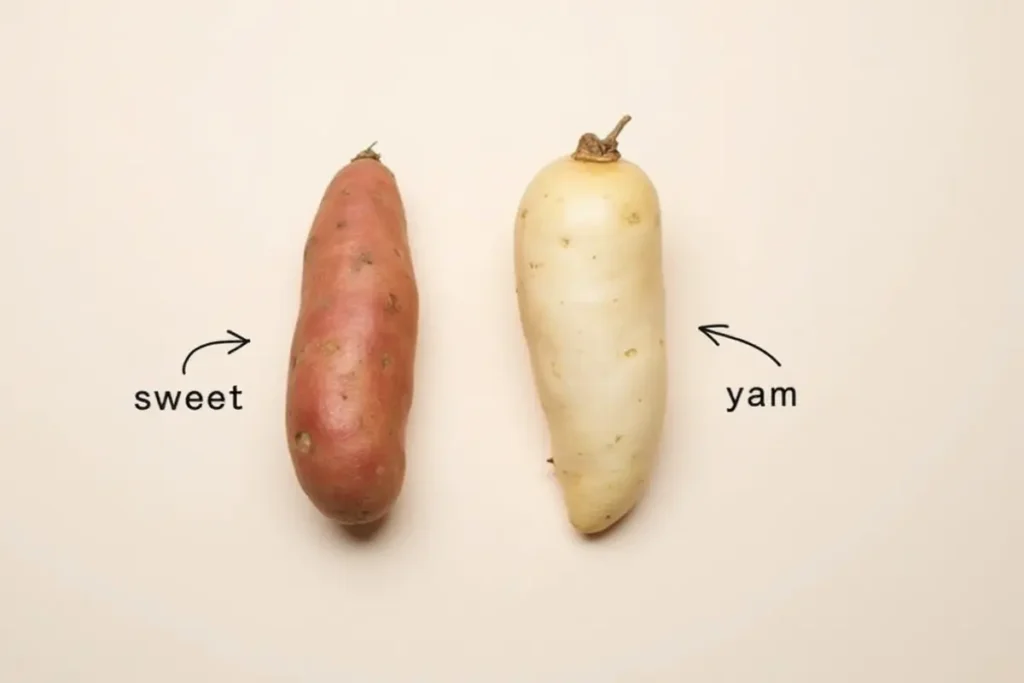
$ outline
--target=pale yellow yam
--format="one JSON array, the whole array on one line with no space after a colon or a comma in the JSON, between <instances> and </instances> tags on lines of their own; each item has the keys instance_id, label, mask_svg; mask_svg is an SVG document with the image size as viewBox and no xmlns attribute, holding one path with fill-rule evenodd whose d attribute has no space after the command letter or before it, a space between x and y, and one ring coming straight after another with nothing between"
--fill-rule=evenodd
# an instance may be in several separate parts
<instances>
[{"instance_id":1,"label":"pale yellow yam","mask_svg":"<svg viewBox=\"0 0 1024 683\"><path fill-rule=\"evenodd\" d=\"M666 399L665 300L663 281L661 219L658 195L648 176L637 166L625 160L603 163L562 158L546 166L530 182L521 200L515 228L515 264L520 320L529 351L534 381L547 420L553 463L571 524L583 534L597 533L616 523L636 505L653 467L663 428Z\"/></svg>"}]
</instances>

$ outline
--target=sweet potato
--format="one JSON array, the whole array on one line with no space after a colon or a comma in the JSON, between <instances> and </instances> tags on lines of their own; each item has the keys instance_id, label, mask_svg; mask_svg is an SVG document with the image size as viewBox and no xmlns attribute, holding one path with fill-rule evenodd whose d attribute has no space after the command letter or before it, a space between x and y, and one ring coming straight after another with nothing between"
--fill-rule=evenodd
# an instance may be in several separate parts
<instances>
[{"instance_id":1,"label":"sweet potato","mask_svg":"<svg viewBox=\"0 0 1024 683\"><path fill-rule=\"evenodd\" d=\"M297 480L308 498L323 515L345 525L367 524L387 515L402 490L406 467L406 427L412 403L419 309L419 296L407 234L406 213L396 179L371 146L338 171L327 186L308 233L303 260L300 303L291 346L286 405L286 421L289 450Z\"/></svg>"}]
</instances>

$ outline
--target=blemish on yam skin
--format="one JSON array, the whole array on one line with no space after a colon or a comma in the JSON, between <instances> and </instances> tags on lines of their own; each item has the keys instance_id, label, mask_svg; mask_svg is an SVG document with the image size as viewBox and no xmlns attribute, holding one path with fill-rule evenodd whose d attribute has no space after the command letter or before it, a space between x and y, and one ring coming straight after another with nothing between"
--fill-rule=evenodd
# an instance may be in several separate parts
<instances>
[{"instance_id":1,"label":"blemish on yam skin","mask_svg":"<svg viewBox=\"0 0 1024 683\"><path fill-rule=\"evenodd\" d=\"M525 209L522 209L519 215L520 219L524 219L527 217L528 213L528 209L524 208Z\"/></svg>"},{"instance_id":2,"label":"blemish on yam skin","mask_svg":"<svg viewBox=\"0 0 1024 683\"><path fill-rule=\"evenodd\" d=\"M637 350L634 348L630 348L625 351L624 354L625 357L630 358L635 357L637 354Z\"/></svg>"},{"instance_id":3,"label":"blemish on yam skin","mask_svg":"<svg viewBox=\"0 0 1024 683\"><path fill-rule=\"evenodd\" d=\"M551 363L551 371L553 376L557 379L561 379L562 375L558 369L556 364L553 360Z\"/></svg>"},{"instance_id":4,"label":"blemish on yam skin","mask_svg":"<svg viewBox=\"0 0 1024 683\"><path fill-rule=\"evenodd\" d=\"M390 366L392 360L389 354L385 353L381 360L381 367L385 369Z\"/></svg>"},{"instance_id":5,"label":"blemish on yam skin","mask_svg":"<svg viewBox=\"0 0 1024 683\"><path fill-rule=\"evenodd\" d=\"M339 220L335 225L336 230L337 229L343 229L347 227L347 220L342 219L344 220Z\"/></svg>"},{"instance_id":6,"label":"blemish on yam skin","mask_svg":"<svg viewBox=\"0 0 1024 683\"><path fill-rule=\"evenodd\" d=\"M294 370L295 367L297 362L297 355L293 354L292 354L290 358L290 362L289 367L290 370Z\"/></svg>"},{"instance_id":7,"label":"blemish on yam skin","mask_svg":"<svg viewBox=\"0 0 1024 683\"><path fill-rule=\"evenodd\" d=\"M340 346L334 339L325 341L320 345L320 349L324 354L329 355L335 353L339 350Z\"/></svg>"},{"instance_id":8,"label":"blemish on yam skin","mask_svg":"<svg viewBox=\"0 0 1024 683\"><path fill-rule=\"evenodd\" d=\"M563 248L568 248L571 242L570 238L565 237L561 237L563 238L560 238L560 242Z\"/></svg>"},{"instance_id":9,"label":"blemish on yam skin","mask_svg":"<svg viewBox=\"0 0 1024 683\"><path fill-rule=\"evenodd\" d=\"M665 343L665 340L663 339L659 339L659 343L661 347L664 347Z\"/></svg>"},{"instance_id":10,"label":"blemish on yam skin","mask_svg":"<svg viewBox=\"0 0 1024 683\"><path fill-rule=\"evenodd\" d=\"M294 440L296 449L299 454L306 455L312 450L312 441L311 436L305 431L296 433Z\"/></svg>"},{"instance_id":11,"label":"blemish on yam skin","mask_svg":"<svg viewBox=\"0 0 1024 683\"><path fill-rule=\"evenodd\" d=\"M641 217L639 213L634 211L628 215L626 221L631 225L635 225L641 222Z\"/></svg>"},{"instance_id":12,"label":"blemish on yam skin","mask_svg":"<svg viewBox=\"0 0 1024 683\"><path fill-rule=\"evenodd\" d=\"M618 434L615 437L614 441L615 443L619 443L622 440L623 436L624 435Z\"/></svg>"},{"instance_id":13,"label":"blemish on yam skin","mask_svg":"<svg viewBox=\"0 0 1024 683\"><path fill-rule=\"evenodd\" d=\"M387 313L395 314L401 310L398 298L394 293L388 293L384 308Z\"/></svg>"},{"instance_id":14,"label":"blemish on yam skin","mask_svg":"<svg viewBox=\"0 0 1024 683\"><path fill-rule=\"evenodd\" d=\"M542 268L544 264L540 262L529 262L529 265L528 263L530 269L538 269Z\"/></svg>"},{"instance_id":15,"label":"blemish on yam skin","mask_svg":"<svg viewBox=\"0 0 1024 683\"><path fill-rule=\"evenodd\" d=\"M401 252L398 248L393 248L393 252L396 257L400 258L402 257L402 253Z\"/></svg>"}]
</instances>

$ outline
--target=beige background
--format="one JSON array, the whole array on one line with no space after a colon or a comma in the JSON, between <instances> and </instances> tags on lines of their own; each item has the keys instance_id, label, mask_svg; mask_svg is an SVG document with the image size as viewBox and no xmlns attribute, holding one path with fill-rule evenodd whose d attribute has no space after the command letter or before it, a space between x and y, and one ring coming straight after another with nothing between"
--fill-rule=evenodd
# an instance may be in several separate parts
<instances>
[{"instance_id":1,"label":"beige background","mask_svg":"<svg viewBox=\"0 0 1024 683\"><path fill-rule=\"evenodd\" d=\"M1024 250L1021 5L1007 0L870 0L479 2L8 2L0 5L2 263L4 472L0 484L0 680L22 683L69 681L548 682L1008 683L1024 680L1024 464ZM589 129L603 134L626 112L634 115L620 148L650 173L663 197L672 371L670 416L657 481L637 515L600 543L582 543L568 528L546 460L546 443L514 307L511 243L515 207L530 176ZM283 435L283 391L304 236L325 183L337 167L372 140L398 175L407 200L422 297L422 330L407 487L392 520L371 543L355 543L320 521L294 483ZM138 413L131 398L137 389L230 389L242 389L242 412ZM798 408L727 411L726 385L794 385ZM779 355L783 369L738 344L714 348L695 327L720 321ZM187 379L178 371L185 352L231 327L253 343L230 357L215 349L195 356Z\"/></svg>"}]
</instances>

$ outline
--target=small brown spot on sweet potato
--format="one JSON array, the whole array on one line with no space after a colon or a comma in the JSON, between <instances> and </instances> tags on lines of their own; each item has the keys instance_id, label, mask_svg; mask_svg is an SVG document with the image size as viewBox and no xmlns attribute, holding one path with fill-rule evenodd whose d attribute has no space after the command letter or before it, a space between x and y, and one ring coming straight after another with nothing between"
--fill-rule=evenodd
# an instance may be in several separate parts
<instances>
[{"instance_id":1,"label":"small brown spot on sweet potato","mask_svg":"<svg viewBox=\"0 0 1024 683\"><path fill-rule=\"evenodd\" d=\"M371 252L361 252L355 259L352 267L354 272L359 272L364 266L373 265L373 258Z\"/></svg>"},{"instance_id":2,"label":"small brown spot on sweet potato","mask_svg":"<svg viewBox=\"0 0 1024 683\"><path fill-rule=\"evenodd\" d=\"M543 267L543 263L539 262L529 262L529 265L528 263L530 269L539 269Z\"/></svg>"},{"instance_id":3,"label":"small brown spot on sweet potato","mask_svg":"<svg viewBox=\"0 0 1024 683\"><path fill-rule=\"evenodd\" d=\"M639 213L633 210L627 217L627 221L630 225L634 225L638 224L641 220Z\"/></svg>"},{"instance_id":4,"label":"small brown spot on sweet potato","mask_svg":"<svg viewBox=\"0 0 1024 683\"><path fill-rule=\"evenodd\" d=\"M635 357L637 354L637 350L634 348L630 348L625 351L624 354L625 357L630 358Z\"/></svg>"},{"instance_id":5,"label":"small brown spot on sweet potato","mask_svg":"<svg viewBox=\"0 0 1024 683\"><path fill-rule=\"evenodd\" d=\"M381 367L385 369L390 366L392 360L389 354L385 353L381 360Z\"/></svg>"},{"instance_id":6,"label":"small brown spot on sweet potato","mask_svg":"<svg viewBox=\"0 0 1024 683\"><path fill-rule=\"evenodd\" d=\"M570 238L565 237L561 237L563 238L560 238L560 242L563 248L568 248L571 242Z\"/></svg>"},{"instance_id":7,"label":"small brown spot on sweet potato","mask_svg":"<svg viewBox=\"0 0 1024 683\"><path fill-rule=\"evenodd\" d=\"M399 312L401 309L398 298L394 293L388 293L385 304L384 310L388 313L394 314Z\"/></svg>"},{"instance_id":8,"label":"small brown spot on sweet potato","mask_svg":"<svg viewBox=\"0 0 1024 683\"><path fill-rule=\"evenodd\" d=\"M400 258L402 257L402 253L401 252L398 248L393 248L393 252L395 256Z\"/></svg>"},{"instance_id":9,"label":"small brown spot on sweet potato","mask_svg":"<svg viewBox=\"0 0 1024 683\"><path fill-rule=\"evenodd\" d=\"M595 254L593 255L592 256L592 260L596 260L597 259L597 255Z\"/></svg>"},{"instance_id":10,"label":"small brown spot on sweet potato","mask_svg":"<svg viewBox=\"0 0 1024 683\"><path fill-rule=\"evenodd\" d=\"M554 462L553 458L549 458L545 461L549 464L553 464Z\"/></svg>"},{"instance_id":11,"label":"small brown spot on sweet potato","mask_svg":"<svg viewBox=\"0 0 1024 683\"><path fill-rule=\"evenodd\" d=\"M522 209L519 215L520 219L524 219L527 217L528 213L528 209L524 208L525 209Z\"/></svg>"},{"instance_id":12,"label":"small brown spot on sweet potato","mask_svg":"<svg viewBox=\"0 0 1024 683\"><path fill-rule=\"evenodd\" d=\"M619 443L622 440L623 436L624 435L618 434L615 437L615 443Z\"/></svg>"},{"instance_id":13,"label":"small brown spot on sweet potato","mask_svg":"<svg viewBox=\"0 0 1024 683\"><path fill-rule=\"evenodd\" d=\"M340 347L336 340L331 339L323 342L320 346L320 350L326 355L330 355L338 351Z\"/></svg>"},{"instance_id":14,"label":"small brown spot on sweet potato","mask_svg":"<svg viewBox=\"0 0 1024 683\"><path fill-rule=\"evenodd\" d=\"M339 220L335 225L336 230L337 229L343 229L347 227L347 220L342 219L344 220Z\"/></svg>"},{"instance_id":15,"label":"small brown spot on sweet potato","mask_svg":"<svg viewBox=\"0 0 1024 683\"><path fill-rule=\"evenodd\" d=\"M294 370L295 367L297 362L297 355L293 354L292 354L290 358L290 362L289 366L290 370Z\"/></svg>"},{"instance_id":16,"label":"small brown spot on sweet potato","mask_svg":"<svg viewBox=\"0 0 1024 683\"><path fill-rule=\"evenodd\" d=\"M342 392L341 397L343 401L347 401L348 399L348 395L347 393L343 393Z\"/></svg>"},{"instance_id":17,"label":"small brown spot on sweet potato","mask_svg":"<svg viewBox=\"0 0 1024 683\"><path fill-rule=\"evenodd\" d=\"M312 449L312 441L311 437L308 433L303 431L296 434L294 439L295 443L295 447L298 453L304 455L308 454Z\"/></svg>"},{"instance_id":18,"label":"small brown spot on sweet potato","mask_svg":"<svg viewBox=\"0 0 1024 683\"><path fill-rule=\"evenodd\" d=\"M659 342L660 346L664 347L665 343L665 341L662 337L662 339L659 339Z\"/></svg>"}]
</instances>

